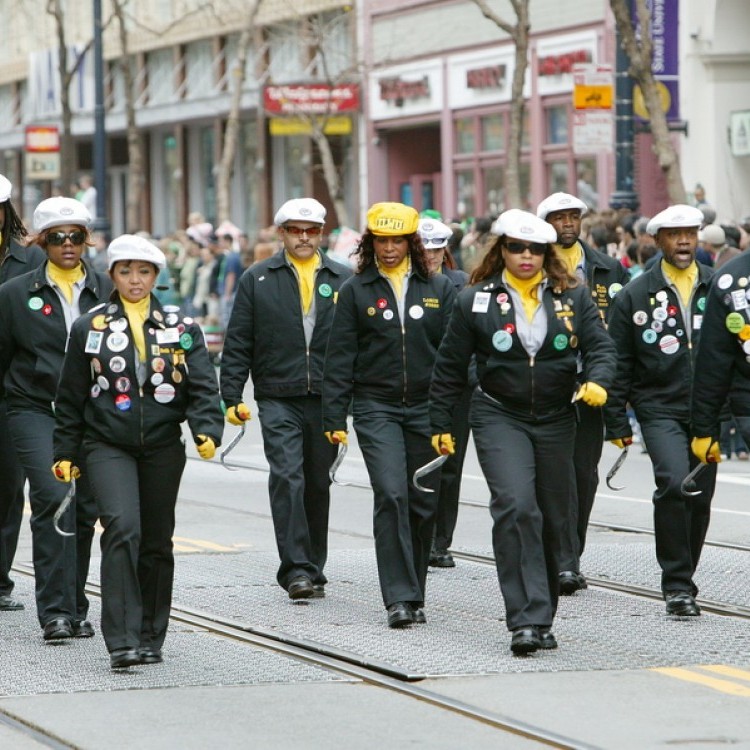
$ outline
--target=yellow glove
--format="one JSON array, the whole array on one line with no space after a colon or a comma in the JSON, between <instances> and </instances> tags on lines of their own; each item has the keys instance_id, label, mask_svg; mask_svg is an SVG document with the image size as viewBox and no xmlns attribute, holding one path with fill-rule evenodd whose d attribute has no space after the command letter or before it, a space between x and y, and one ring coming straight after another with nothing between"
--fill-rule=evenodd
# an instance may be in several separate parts
<instances>
[{"instance_id":1,"label":"yellow glove","mask_svg":"<svg viewBox=\"0 0 750 750\"><path fill-rule=\"evenodd\" d=\"M200 434L195 437L196 449L200 457L205 460L213 458L216 451L216 447L213 439L203 434Z\"/></svg>"},{"instance_id":2,"label":"yellow glove","mask_svg":"<svg viewBox=\"0 0 750 750\"><path fill-rule=\"evenodd\" d=\"M627 436L629 437L624 437L616 439L610 440L609 442L621 450L628 446L632 444L633 440L631 436Z\"/></svg>"},{"instance_id":3,"label":"yellow glove","mask_svg":"<svg viewBox=\"0 0 750 750\"><path fill-rule=\"evenodd\" d=\"M588 405L592 407L601 407L607 402L607 391L596 383L590 381L583 384L576 394L575 401L582 400Z\"/></svg>"},{"instance_id":4,"label":"yellow glove","mask_svg":"<svg viewBox=\"0 0 750 750\"><path fill-rule=\"evenodd\" d=\"M691 449L694 455L703 463L717 463L721 462L721 456L718 442L710 437L694 437L691 442Z\"/></svg>"},{"instance_id":5,"label":"yellow glove","mask_svg":"<svg viewBox=\"0 0 750 750\"><path fill-rule=\"evenodd\" d=\"M329 442L334 445L341 444L348 444L348 436L347 431L343 430L338 430L334 431L327 431L324 433Z\"/></svg>"},{"instance_id":6,"label":"yellow glove","mask_svg":"<svg viewBox=\"0 0 750 750\"><path fill-rule=\"evenodd\" d=\"M242 426L245 422L251 418L250 408L244 403L240 403L236 406L228 407L226 414L226 418L229 423L236 426Z\"/></svg>"},{"instance_id":7,"label":"yellow glove","mask_svg":"<svg viewBox=\"0 0 750 750\"><path fill-rule=\"evenodd\" d=\"M438 455L451 455L455 453L455 441L453 437L450 433L445 433L443 434L437 434L432 436L431 443L433 447Z\"/></svg>"},{"instance_id":8,"label":"yellow glove","mask_svg":"<svg viewBox=\"0 0 750 750\"><path fill-rule=\"evenodd\" d=\"M54 463L51 470L56 479L61 482L70 483L71 479L78 479L81 475L80 471L77 467L73 465L71 461L66 460L62 460Z\"/></svg>"}]
</instances>

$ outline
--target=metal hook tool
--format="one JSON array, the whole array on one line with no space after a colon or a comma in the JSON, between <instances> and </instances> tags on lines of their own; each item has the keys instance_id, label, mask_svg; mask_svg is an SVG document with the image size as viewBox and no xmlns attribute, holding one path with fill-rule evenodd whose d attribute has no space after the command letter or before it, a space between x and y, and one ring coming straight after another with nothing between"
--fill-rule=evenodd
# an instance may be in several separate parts
<instances>
[{"instance_id":1,"label":"metal hook tool","mask_svg":"<svg viewBox=\"0 0 750 750\"><path fill-rule=\"evenodd\" d=\"M413 477L413 485L418 489L430 493L434 493L436 490L420 485L418 480L437 469L449 458L450 454L444 454L439 456L415 471Z\"/></svg>"},{"instance_id":2,"label":"metal hook tool","mask_svg":"<svg viewBox=\"0 0 750 750\"><path fill-rule=\"evenodd\" d=\"M348 445L344 442L340 443L337 455L330 467L329 474L330 481L334 484L340 486L350 486L351 483L347 482L338 481L335 476L347 453Z\"/></svg>"},{"instance_id":3,"label":"metal hook tool","mask_svg":"<svg viewBox=\"0 0 750 750\"><path fill-rule=\"evenodd\" d=\"M59 525L60 520L75 496L76 490L76 479L71 477L70 487L55 513L53 517L53 522L56 532L62 536L67 537L75 536L75 532L66 532L61 529Z\"/></svg>"},{"instance_id":4,"label":"metal hook tool","mask_svg":"<svg viewBox=\"0 0 750 750\"><path fill-rule=\"evenodd\" d=\"M702 490L697 489L696 480L699 475L709 464L700 463L683 479L680 488L683 495L688 496L697 496L701 494Z\"/></svg>"},{"instance_id":5,"label":"metal hook tool","mask_svg":"<svg viewBox=\"0 0 750 750\"><path fill-rule=\"evenodd\" d=\"M626 445L623 449L606 476L606 483L609 488L614 491L621 491L625 487L615 486L610 482L619 470L627 457L629 449L629 446Z\"/></svg>"},{"instance_id":6,"label":"metal hook tool","mask_svg":"<svg viewBox=\"0 0 750 750\"><path fill-rule=\"evenodd\" d=\"M226 457L236 446L244 436L246 431L246 424L243 423L240 430L220 454L220 462L227 470L234 471L238 470L239 467L232 466L226 463Z\"/></svg>"}]
</instances>

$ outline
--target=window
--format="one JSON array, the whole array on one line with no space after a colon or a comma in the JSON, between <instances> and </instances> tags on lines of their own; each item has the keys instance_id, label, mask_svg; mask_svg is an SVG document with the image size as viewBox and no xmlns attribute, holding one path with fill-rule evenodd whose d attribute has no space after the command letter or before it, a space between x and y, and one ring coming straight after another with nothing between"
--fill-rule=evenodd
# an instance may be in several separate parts
<instances>
[{"instance_id":1,"label":"window","mask_svg":"<svg viewBox=\"0 0 750 750\"><path fill-rule=\"evenodd\" d=\"M485 168L483 175L486 204L485 214L492 216L499 215L505 208L504 185L504 169L500 166Z\"/></svg>"},{"instance_id":2,"label":"window","mask_svg":"<svg viewBox=\"0 0 750 750\"><path fill-rule=\"evenodd\" d=\"M568 115L567 106L561 105L559 106L548 107L545 111L546 125L546 143L551 144L561 144L563 145L568 143Z\"/></svg>"},{"instance_id":3,"label":"window","mask_svg":"<svg viewBox=\"0 0 750 750\"><path fill-rule=\"evenodd\" d=\"M576 195L592 210L598 209L599 195L597 191L597 166L595 158L584 158L576 161L576 174L577 178L576 187Z\"/></svg>"},{"instance_id":4,"label":"window","mask_svg":"<svg viewBox=\"0 0 750 750\"><path fill-rule=\"evenodd\" d=\"M474 125L474 118L460 118L455 121L456 135L456 153L466 154L470 154L475 151L476 143Z\"/></svg>"},{"instance_id":5,"label":"window","mask_svg":"<svg viewBox=\"0 0 750 750\"><path fill-rule=\"evenodd\" d=\"M569 192L568 181L568 165L566 161L557 161L548 164L548 173L547 178L548 182L547 193L562 192Z\"/></svg>"},{"instance_id":6,"label":"window","mask_svg":"<svg viewBox=\"0 0 750 750\"><path fill-rule=\"evenodd\" d=\"M151 51L148 55L148 104L159 104L172 101L174 97L174 61L172 48Z\"/></svg>"},{"instance_id":7,"label":"window","mask_svg":"<svg viewBox=\"0 0 750 750\"><path fill-rule=\"evenodd\" d=\"M475 180L473 170L463 170L456 173L457 185L456 196L457 194L457 215L460 217L473 217L476 209L475 196Z\"/></svg>"},{"instance_id":8,"label":"window","mask_svg":"<svg viewBox=\"0 0 750 750\"><path fill-rule=\"evenodd\" d=\"M485 151L501 151L505 150L505 124L503 115L490 115L481 117L482 149Z\"/></svg>"},{"instance_id":9,"label":"window","mask_svg":"<svg viewBox=\"0 0 750 750\"><path fill-rule=\"evenodd\" d=\"M187 45L185 53L187 88L187 96L194 99L210 96L214 88L213 52L210 40L203 40Z\"/></svg>"}]
</instances>

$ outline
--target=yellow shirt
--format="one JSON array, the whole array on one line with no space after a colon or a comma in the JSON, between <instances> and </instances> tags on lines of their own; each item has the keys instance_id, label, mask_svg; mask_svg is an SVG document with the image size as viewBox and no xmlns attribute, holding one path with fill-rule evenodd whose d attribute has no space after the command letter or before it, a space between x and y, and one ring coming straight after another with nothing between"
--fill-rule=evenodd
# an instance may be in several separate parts
<instances>
[{"instance_id":1,"label":"yellow shirt","mask_svg":"<svg viewBox=\"0 0 750 750\"><path fill-rule=\"evenodd\" d=\"M678 290L683 306L687 306L690 300L690 296L698 278L698 268L697 264L694 260L691 265L684 269L680 269L662 260L661 263L661 268L666 280L672 283Z\"/></svg>"},{"instance_id":2,"label":"yellow shirt","mask_svg":"<svg viewBox=\"0 0 750 750\"><path fill-rule=\"evenodd\" d=\"M149 313L150 307L150 295L137 302L132 302L122 299L123 308L129 321L133 339L140 361L146 361L146 350L144 332L144 324Z\"/></svg>"},{"instance_id":3,"label":"yellow shirt","mask_svg":"<svg viewBox=\"0 0 750 750\"><path fill-rule=\"evenodd\" d=\"M85 277L85 272L83 264L80 264L76 267L72 269L64 269L57 266L50 261L47 265L47 273L52 282L59 288L67 300L70 305L73 301L73 285Z\"/></svg>"},{"instance_id":4,"label":"yellow shirt","mask_svg":"<svg viewBox=\"0 0 750 750\"><path fill-rule=\"evenodd\" d=\"M403 290L404 280L408 275L410 268L410 257L408 253L397 267L387 268L379 266L380 271L391 281L396 292L397 299L403 298Z\"/></svg>"},{"instance_id":5,"label":"yellow shirt","mask_svg":"<svg viewBox=\"0 0 750 750\"><path fill-rule=\"evenodd\" d=\"M506 267L505 274L506 282L520 294L525 314L530 323L537 308L541 303L537 296L537 290L539 285L544 278L544 274L541 270L531 278L527 279L519 279L509 272Z\"/></svg>"},{"instance_id":6,"label":"yellow shirt","mask_svg":"<svg viewBox=\"0 0 750 750\"><path fill-rule=\"evenodd\" d=\"M575 277L577 268L583 260L583 249L578 241L568 248L565 248L558 244L553 244L553 248L557 256L565 265L568 272L571 276Z\"/></svg>"},{"instance_id":7,"label":"yellow shirt","mask_svg":"<svg viewBox=\"0 0 750 750\"><path fill-rule=\"evenodd\" d=\"M309 311L312 301L314 288L315 272L320 264L320 258L317 252L309 258L305 259L299 259L287 252L286 257L292 264L296 270L298 275L302 308L305 314Z\"/></svg>"}]
</instances>

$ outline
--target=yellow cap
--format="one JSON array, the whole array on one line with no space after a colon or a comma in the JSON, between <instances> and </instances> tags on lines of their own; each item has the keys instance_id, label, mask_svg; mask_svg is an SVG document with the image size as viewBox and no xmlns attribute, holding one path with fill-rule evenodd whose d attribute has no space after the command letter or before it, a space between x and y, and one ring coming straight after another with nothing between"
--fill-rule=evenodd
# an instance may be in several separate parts
<instances>
[{"instance_id":1,"label":"yellow cap","mask_svg":"<svg viewBox=\"0 0 750 750\"><path fill-rule=\"evenodd\" d=\"M383 202L373 204L367 212L367 227L373 234L378 235L396 236L413 234L418 230L419 216L415 209L400 203Z\"/></svg>"}]
</instances>

